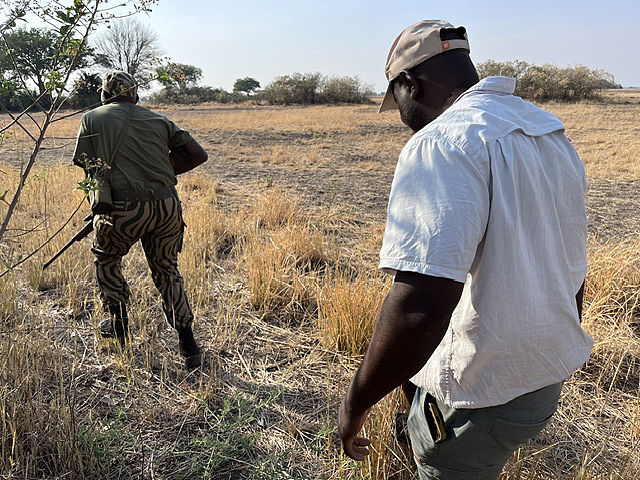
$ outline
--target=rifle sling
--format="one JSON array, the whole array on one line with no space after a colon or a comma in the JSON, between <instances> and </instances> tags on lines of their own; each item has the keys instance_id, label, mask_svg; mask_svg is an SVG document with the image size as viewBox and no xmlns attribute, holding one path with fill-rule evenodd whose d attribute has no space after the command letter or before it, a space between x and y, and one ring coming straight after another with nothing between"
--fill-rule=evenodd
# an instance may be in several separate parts
<instances>
[{"instance_id":1,"label":"rifle sling","mask_svg":"<svg viewBox=\"0 0 640 480\"><path fill-rule=\"evenodd\" d=\"M115 143L108 163L107 164L109 167L113 167L116 155L118 151L133 114L135 105L134 104L130 104L125 116L124 120ZM111 168L106 171L107 177L110 177L110 172Z\"/></svg>"}]
</instances>

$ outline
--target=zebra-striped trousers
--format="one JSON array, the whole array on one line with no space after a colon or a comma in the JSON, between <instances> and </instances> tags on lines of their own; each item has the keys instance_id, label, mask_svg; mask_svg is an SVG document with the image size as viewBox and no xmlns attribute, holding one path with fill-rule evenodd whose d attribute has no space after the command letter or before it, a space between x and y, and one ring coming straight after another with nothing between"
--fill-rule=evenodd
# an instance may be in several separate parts
<instances>
[{"instance_id":1,"label":"zebra-striped trousers","mask_svg":"<svg viewBox=\"0 0 640 480\"><path fill-rule=\"evenodd\" d=\"M95 257L96 275L103 306L128 303L130 294L129 287L122 273L122 257L127 254L132 245L141 240L154 283L162 297L164 311L169 324L178 329L191 326L193 314L184 289L182 277L178 269L178 254L182 249L184 225L180 201L175 195L165 199L145 202L135 201L115 201L112 214L94 216L94 238L92 250Z\"/></svg>"}]
</instances>

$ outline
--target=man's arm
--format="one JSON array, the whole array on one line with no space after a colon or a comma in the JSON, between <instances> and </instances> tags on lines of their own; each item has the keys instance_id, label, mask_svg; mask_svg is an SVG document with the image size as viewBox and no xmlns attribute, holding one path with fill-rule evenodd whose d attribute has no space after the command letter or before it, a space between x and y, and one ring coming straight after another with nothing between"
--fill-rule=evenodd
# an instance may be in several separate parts
<instances>
[{"instance_id":1,"label":"man's arm","mask_svg":"<svg viewBox=\"0 0 640 480\"><path fill-rule=\"evenodd\" d=\"M174 170L175 176L189 171L205 162L208 158L208 154L198 142L194 140L192 140L187 143L179 147L172 149L170 155L171 162Z\"/></svg>"},{"instance_id":2,"label":"man's arm","mask_svg":"<svg viewBox=\"0 0 640 480\"><path fill-rule=\"evenodd\" d=\"M72 160L75 165L84 169L87 175L92 169L95 169L96 157L93 144L93 138L97 136L91 133L87 124L86 114L81 120L78 131L75 148Z\"/></svg>"},{"instance_id":3,"label":"man's arm","mask_svg":"<svg viewBox=\"0 0 640 480\"><path fill-rule=\"evenodd\" d=\"M398 272L392 287L381 308L367 353L355 375L340 407L338 427L345 453L353 459L362 460L368 453L369 440L356 436L363 424L370 408L392 390L407 381L422 368L442 339L448 327L451 315L461 296L463 284L452 280L409 272Z\"/></svg>"}]
</instances>

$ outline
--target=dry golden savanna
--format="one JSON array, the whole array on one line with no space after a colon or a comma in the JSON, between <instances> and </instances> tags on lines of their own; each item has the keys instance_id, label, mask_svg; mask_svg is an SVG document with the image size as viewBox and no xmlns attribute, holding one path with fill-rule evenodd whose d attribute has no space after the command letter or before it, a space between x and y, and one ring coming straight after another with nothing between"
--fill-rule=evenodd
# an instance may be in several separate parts
<instances>
[{"instance_id":1,"label":"dry golden savanna","mask_svg":"<svg viewBox=\"0 0 640 480\"><path fill-rule=\"evenodd\" d=\"M83 175L69 163L79 119L78 114L53 123L0 250L3 270L48 241L80 205L80 210L51 242L0 279L0 478L296 479L415 479L412 454L393 437L394 413L407 407L396 392L377 405L364 428L373 443L370 459L359 465L341 455L336 430L337 407L365 348L390 280L376 270L387 198L398 153L410 135L395 113L379 115L374 104L357 106L272 107L253 105L231 106L156 107L194 135L211 154L208 163L181 177L178 185L188 225L180 265L196 316L195 335L210 353L202 370L184 371L174 332L166 324L140 247L134 247L123 263L132 291L133 342L122 352L115 342L100 339L96 327L102 316L95 285L89 238L73 247L43 274L40 266L79 229L88 210L76 185ZM558 412L547 430L515 454L504 471L503 479L636 479L640 477L640 215L636 212L640 187L640 91L612 92L602 102L542 105L566 123L567 133L583 158L588 176L589 263L583 323L596 342L589 362L567 381ZM18 173L32 149L25 133L14 129L3 140L0 152L1 193L15 191Z\"/></svg>"}]
</instances>

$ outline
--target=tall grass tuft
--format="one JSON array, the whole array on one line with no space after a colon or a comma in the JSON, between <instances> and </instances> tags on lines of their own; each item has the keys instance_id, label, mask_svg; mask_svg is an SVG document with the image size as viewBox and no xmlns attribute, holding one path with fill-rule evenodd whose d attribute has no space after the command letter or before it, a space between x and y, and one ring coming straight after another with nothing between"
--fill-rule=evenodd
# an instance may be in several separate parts
<instances>
[{"instance_id":1,"label":"tall grass tuft","mask_svg":"<svg viewBox=\"0 0 640 480\"><path fill-rule=\"evenodd\" d=\"M75 364L64 355L64 350L51 344L46 348L41 348L46 342L37 326L19 325L8 333L3 333L0 338L0 425L0 472L9 472L16 478L52 478L62 474L77 478L85 478L96 472L97 464L95 453L84 440L94 433L94 427L77 418L79 400L74 384ZM41 320L40 325L52 325Z\"/></svg>"},{"instance_id":2,"label":"tall grass tuft","mask_svg":"<svg viewBox=\"0 0 640 480\"><path fill-rule=\"evenodd\" d=\"M390 279L382 279L377 275L359 275L353 278L343 272L336 271L324 283L319 293L319 300L318 328L324 345L329 348L358 355L366 352L379 310L390 287Z\"/></svg>"},{"instance_id":3,"label":"tall grass tuft","mask_svg":"<svg viewBox=\"0 0 640 480\"><path fill-rule=\"evenodd\" d=\"M244 251L244 257L247 270L247 282L251 296L251 303L253 307L266 314L274 314L280 311L291 312L313 311L316 307L316 287L320 276L330 259L325 254L323 233L310 226L290 225L267 235L257 235L248 239Z\"/></svg>"},{"instance_id":4,"label":"tall grass tuft","mask_svg":"<svg viewBox=\"0 0 640 480\"><path fill-rule=\"evenodd\" d=\"M279 188L271 188L257 197L249 213L250 216L255 218L255 226L258 228L276 228L295 223L304 223L307 218L303 214L299 199L291 194Z\"/></svg>"}]
</instances>

